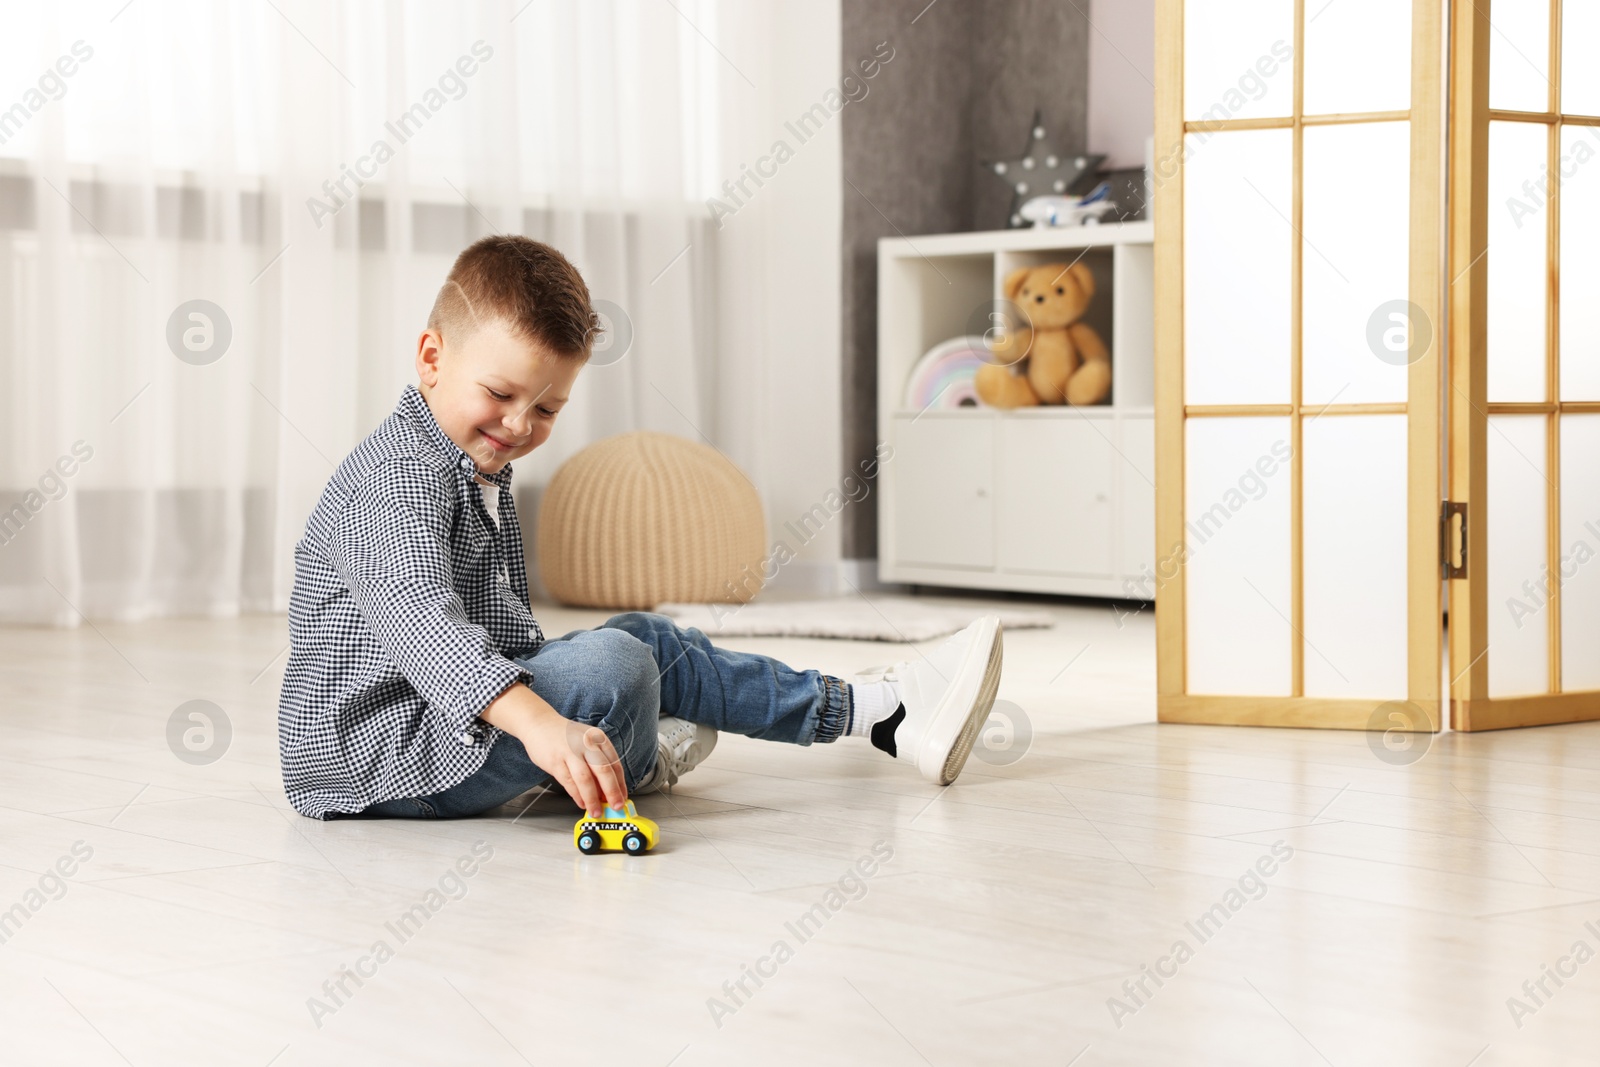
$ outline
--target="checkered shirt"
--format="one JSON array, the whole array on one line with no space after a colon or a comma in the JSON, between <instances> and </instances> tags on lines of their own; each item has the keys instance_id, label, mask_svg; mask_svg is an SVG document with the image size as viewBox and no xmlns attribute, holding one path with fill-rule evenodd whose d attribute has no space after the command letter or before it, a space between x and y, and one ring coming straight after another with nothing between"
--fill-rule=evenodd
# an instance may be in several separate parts
<instances>
[{"instance_id":1,"label":"checkered shirt","mask_svg":"<svg viewBox=\"0 0 1600 1067\"><path fill-rule=\"evenodd\" d=\"M535 653L546 639L531 612L520 530L509 488L512 465L487 476L439 427L417 386L407 385L393 413L351 452L332 475L295 549L296 573L289 609L291 650L279 698L279 739L284 788L293 807L304 816L325 820L330 812L352 813L389 799L427 795L455 785L480 768L500 731L477 717L511 682L527 682L530 674L507 657ZM474 478L482 476L498 487L499 527L492 522Z\"/></svg>"}]
</instances>

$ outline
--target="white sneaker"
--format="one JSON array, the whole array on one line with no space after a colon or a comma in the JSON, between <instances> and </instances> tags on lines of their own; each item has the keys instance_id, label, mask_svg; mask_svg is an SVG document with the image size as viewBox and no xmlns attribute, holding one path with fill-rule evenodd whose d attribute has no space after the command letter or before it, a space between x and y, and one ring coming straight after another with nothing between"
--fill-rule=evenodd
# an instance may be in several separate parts
<instances>
[{"instance_id":1,"label":"white sneaker","mask_svg":"<svg viewBox=\"0 0 1600 1067\"><path fill-rule=\"evenodd\" d=\"M964 766L979 730L988 718L1000 680L1003 644L999 615L987 613L928 652L885 668L873 668L858 677L860 681L886 680L896 683L906 715L894 732L897 757L914 763L923 777L942 786L955 780Z\"/></svg>"},{"instance_id":2,"label":"white sneaker","mask_svg":"<svg viewBox=\"0 0 1600 1067\"><path fill-rule=\"evenodd\" d=\"M673 716L661 716L658 722L658 760L650 775L633 792L634 796L657 792L661 787L675 785L681 776L694 768L708 756L717 743L718 731L706 725L692 723Z\"/></svg>"}]
</instances>

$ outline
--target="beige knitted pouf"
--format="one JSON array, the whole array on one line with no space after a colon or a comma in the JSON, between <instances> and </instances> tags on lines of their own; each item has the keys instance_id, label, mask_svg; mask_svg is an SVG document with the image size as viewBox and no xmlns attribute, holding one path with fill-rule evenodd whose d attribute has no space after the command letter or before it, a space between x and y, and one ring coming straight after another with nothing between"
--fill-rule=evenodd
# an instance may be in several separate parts
<instances>
[{"instance_id":1,"label":"beige knitted pouf","mask_svg":"<svg viewBox=\"0 0 1600 1067\"><path fill-rule=\"evenodd\" d=\"M538 517L536 551L540 576L549 595L564 605L648 611L660 602L747 602L762 586L766 550L763 506L753 484L717 450L695 441L652 431L637 431L603 439L578 452L560 467L543 494Z\"/></svg>"}]
</instances>

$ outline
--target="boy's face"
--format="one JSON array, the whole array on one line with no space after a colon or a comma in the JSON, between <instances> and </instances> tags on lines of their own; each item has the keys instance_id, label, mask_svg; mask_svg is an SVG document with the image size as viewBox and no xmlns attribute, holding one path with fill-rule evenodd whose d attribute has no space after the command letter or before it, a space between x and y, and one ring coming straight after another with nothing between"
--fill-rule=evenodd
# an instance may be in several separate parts
<instances>
[{"instance_id":1,"label":"boy's face","mask_svg":"<svg viewBox=\"0 0 1600 1067\"><path fill-rule=\"evenodd\" d=\"M503 321L496 319L463 336L457 328L447 337L440 331L424 330L419 339L416 365L422 393L436 422L454 443L473 458L480 471L491 474L543 444L551 432L557 415L567 401L584 360L561 358L538 345L514 336Z\"/></svg>"}]
</instances>

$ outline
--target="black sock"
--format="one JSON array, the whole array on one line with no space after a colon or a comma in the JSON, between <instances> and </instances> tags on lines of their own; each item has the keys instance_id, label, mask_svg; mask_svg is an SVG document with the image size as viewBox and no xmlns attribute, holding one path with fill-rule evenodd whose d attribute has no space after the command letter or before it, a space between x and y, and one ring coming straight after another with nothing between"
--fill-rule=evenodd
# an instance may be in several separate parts
<instances>
[{"instance_id":1,"label":"black sock","mask_svg":"<svg viewBox=\"0 0 1600 1067\"><path fill-rule=\"evenodd\" d=\"M871 744L893 757L898 756L894 737L896 729L907 713L901 703L892 715L874 724L870 730Z\"/></svg>"}]
</instances>

